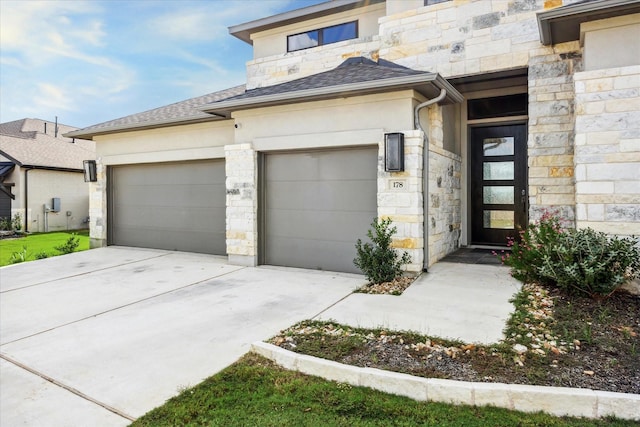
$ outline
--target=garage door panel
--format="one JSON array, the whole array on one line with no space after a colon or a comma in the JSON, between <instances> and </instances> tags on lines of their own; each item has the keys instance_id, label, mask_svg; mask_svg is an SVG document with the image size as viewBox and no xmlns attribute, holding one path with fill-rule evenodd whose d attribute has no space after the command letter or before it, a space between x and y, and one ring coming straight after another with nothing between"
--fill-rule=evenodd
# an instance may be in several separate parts
<instances>
[{"instance_id":1,"label":"garage door panel","mask_svg":"<svg viewBox=\"0 0 640 427\"><path fill-rule=\"evenodd\" d=\"M160 185L174 184L183 181L187 175L190 183L194 185L201 184L206 184L222 180L224 183L224 167L220 168L211 168L211 162L193 162L184 168L185 163L164 163L140 164L128 166L118 167L118 178L122 179L128 182L148 185L149 174L153 174L153 184ZM213 163L218 163L223 164L223 161L213 161Z\"/></svg>"},{"instance_id":2,"label":"garage door panel","mask_svg":"<svg viewBox=\"0 0 640 427\"><path fill-rule=\"evenodd\" d=\"M274 265L285 265L318 270L327 270L327 265L335 266L333 271L356 272L360 272L353 264L353 260L356 254L354 247L354 243L349 242L337 243L334 241L324 241L303 239L287 238L275 238L272 244L282 250L274 253L270 263Z\"/></svg>"},{"instance_id":3,"label":"garage door panel","mask_svg":"<svg viewBox=\"0 0 640 427\"><path fill-rule=\"evenodd\" d=\"M264 248L264 261L268 264L347 272L359 272L352 262L356 255L355 244L358 238L365 238L370 224L377 214L377 146L353 149L341 149L313 152L299 152L266 154L264 164L265 217Z\"/></svg>"},{"instance_id":4,"label":"garage door panel","mask_svg":"<svg viewBox=\"0 0 640 427\"><path fill-rule=\"evenodd\" d=\"M206 253L222 255L226 253L226 230L225 221L226 201L224 160L209 160L206 161L133 165L113 167L111 175L110 212L109 225L111 229L111 244Z\"/></svg>"},{"instance_id":5,"label":"garage door panel","mask_svg":"<svg viewBox=\"0 0 640 427\"><path fill-rule=\"evenodd\" d=\"M318 211L314 212L306 211L278 210L270 210L267 217L278 218L278 221L267 221L266 226L270 229L269 236L274 237L295 238L325 240L332 240L338 242L351 242L353 246L358 238L365 238L368 226L372 221L374 216L369 212L345 212L338 214L332 211ZM298 220L303 215L307 217L306 221Z\"/></svg>"},{"instance_id":6,"label":"garage door panel","mask_svg":"<svg viewBox=\"0 0 640 427\"><path fill-rule=\"evenodd\" d=\"M364 157L362 148L361 149L343 150L338 154L334 151L321 151L306 153L292 153L280 154L269 159L269 180L274 181L320 180L327 181L335 181L359 179L375 179L377 174L377 167L371 170L371 158L374 157L377 166L377 152L373 153L373 150L365 149L370 151L370 155Z\"/></svg>"},{"instance_id":7,"label":"garage door panel","mask_svg":"<svg viewBox=\"0 0 640 427\"><path fill-rule=\"evenodd\" d=\"M270 191L267 196L267 206L276 206L280 209L300 209L311 211L320 209L345 211L354 210L358 211L367 206L372 197L376 198L376 189L371 187L371 180L345 180L341 181L283 181L270 183ZM285 195L276 199L277 195Z\"/></svg>"},{"instance_id":8,"label":"garage door panel","mask_svg":"<svg viewBox=\"0 0 640 427\"><path fill-rule=\"evenodd\" d=\"M220 254L224 254L226 250L224 233L203 233L200 231L168 230L164 228L154 228L126 227L121 227L122 235L118 245L181 251L190 252ZM171 242L171 244L164 244L160 248L155 235L161 232L167 242Z\"/></svg>"},{"instance_id":9,"label":"garage door panel","mask_svg":"<svg viewBox=\"0 0 640 427\"><path fill-rule=\"evenodd\" d=\"M118 203L122 205L134 206L154 206L159 208L177 205L187 205L191 207L206 207L211 205L212 201L221 197L225 197L225 185L189 185L191 184L175 185L135 185L118 195Z\"/></svg>"}]
</instances>

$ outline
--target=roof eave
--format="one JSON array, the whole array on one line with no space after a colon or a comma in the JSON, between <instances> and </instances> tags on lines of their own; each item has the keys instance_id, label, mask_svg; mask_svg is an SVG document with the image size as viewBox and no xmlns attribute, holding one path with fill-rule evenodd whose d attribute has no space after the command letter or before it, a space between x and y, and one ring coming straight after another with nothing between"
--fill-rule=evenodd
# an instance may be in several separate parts
<instances>
[{"instance_id":1,"label":"roof eave","mask_svg":"<svg viewBox=\"0 0 640 427\"><path fill-rule=\"evenodd\" d=\"M251 45L253 44L251 34L294 23L304 20L308 20L329 15L356 8L384 2L385 0L334 0L302 8L237 25L228 28L230 34L235 37Z\"/></svg>"},{"instance_id":2,"label":"roof eave","mask_svg":"<svg viewBox=\"0 0 640 427\"><path fill-rule=\"evenodd\" d=\"M551 45L569 41L578 40L580 36L580 24L585 22L625 15L640 12L640 0L597 0L589 2L573 4L537 13L537 18L541 43L544 45ZM563 35L559 37L553 37L557 30L562 30Z\"/></svg>"},{"instance_id":3,"label":"roof eave","mask_svg":"<svg viewBox=\"0 0 640 427\"><path fill-rule=\"evenodd\" d=\"M429 73L397 78L385 79L325 87L245 98L234 100L222 101L200 107L201 111L211 114L225 115L229 117L233 111L267 107L302 102L316 101L344 97L356 96L410 89L416 90L426 97L431 98L437 96L441 89L446 89L447 95L441 104L462 103L463 97L454 87L438 74Z\"/></svg>"},{"instance_id":4,"label":"roof eave","mask_svg":"<svg viewBox=\"0 0 640 427\"><path fill-rule=\"evenodd\" d=\"M64 134L62 135L69 138L80 138L89 140L93 140L93 137L97 136L123 132L144 130L148 129L201 123L206 122L217 121L226 119L229 117L216 115L211 115L210 117L192 116L179 119L168 119L148 121L136 124L125 124L90 130L84 130L82 129Z\"/></svg>"}]
</instances>

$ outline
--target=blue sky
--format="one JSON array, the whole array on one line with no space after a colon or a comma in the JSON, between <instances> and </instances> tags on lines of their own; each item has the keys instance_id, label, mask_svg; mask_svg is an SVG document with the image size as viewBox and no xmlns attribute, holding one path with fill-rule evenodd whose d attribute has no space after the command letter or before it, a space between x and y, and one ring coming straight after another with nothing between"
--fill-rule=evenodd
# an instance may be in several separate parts
<instances>
[{"instance_id":1,"label":"blue sky","mask_svg":"<svg viewBox=\"0 0 640 427\"><path fill-rule=\"evenodd\" d=\"M218 0L180 1L175 0L41 1L18 1L0 0L0 123L28 117L54 121L56 115L60 123L78 127L84 127L230 87L245 82L245 64L252 56L251 46L229 35L227 27L322 2L324 0Z\"/></svg>"}]
</instances>

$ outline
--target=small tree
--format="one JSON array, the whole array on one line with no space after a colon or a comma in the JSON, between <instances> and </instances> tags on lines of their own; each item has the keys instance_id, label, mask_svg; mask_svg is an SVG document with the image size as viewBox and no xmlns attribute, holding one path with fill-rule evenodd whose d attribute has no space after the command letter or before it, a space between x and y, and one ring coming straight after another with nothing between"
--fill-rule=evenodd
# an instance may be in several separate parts
<instances>
[{"instance_id":1,"label":"small tree","mask_svg":"<svg viewBox=\"0 0 640 427\"><path fill-rule=\"evenodd\" d=\"M361 239L358 239L356 244L357 256L353 261L356 266L363 272L368 280L373 283L382 283L391 281L398 277L402 274L402 266L411 262L411 258L407 252L402 253L401 257L391 246L392 236L398 231L395 226L390 229L391 219L387 218L380 221L375 217L371 224L372 229L368 230L367 235L372 242L363 243Z\"/></svg>"}]
</instances>

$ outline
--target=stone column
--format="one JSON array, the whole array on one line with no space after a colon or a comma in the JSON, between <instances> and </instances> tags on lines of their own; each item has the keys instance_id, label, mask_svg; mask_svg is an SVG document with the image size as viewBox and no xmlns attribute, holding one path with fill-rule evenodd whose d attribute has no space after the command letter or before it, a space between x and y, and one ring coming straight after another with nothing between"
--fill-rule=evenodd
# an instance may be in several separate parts
<instances>
[{"instance_id":1,"label":"stone column","mask_svg":"<svg viewBox=\"0 0 640 427\"><path fill-rule=\"evenodd\" d=\"M257 195L257 154L250 143L245 143L225 146L226 168L226 243L229 263L237 265L256 266L258 262L257 239L258 234L257 229L258 218L257 209L258 204Z\"/></svg>"},{"instance_id":2,"label":"stone column","mask_svg":"<svg viewBox=\"0 0 640 427\"><path fill-rule=\"evenodd\" d=\"M528 144L529 216L530 221L538 220L545 210L556 210L564 220L573 225L575 218L574 148L574 97L573 72L582 68L582 58L577 41L554 46L553 50L548 48L540 49L536 56L531 57L529 67L529 113Z\"/></svg>"},{"instance_id":3,"label":"stone column","mask_svg":"<svg viewBox=\"0 0 640 427\"><path fill-rule=\"evenodd\" d=\"M90 248L107 247L107 174L106 172L107 168L99 157L96 161L97 175L97 182L89 184L89 216L90 238Z\"/></svg>"},{"instance_id":4,"label":"stone column","mask_svg":"<svg viewBox=\"0 0 640 427\"><path fill-rule=\"evenodd\" d=\"M384 139L379 146L378 177L378 215L379 219L390 218L393 226L397 227L397 234L394 236L392 246L400 251L407 251L411 257L411 263L405 267L408 272L418 272L422 270L424 253L423 206L422 184L423 172L423 153L424 147L423 132L416 130L401 131L405 136L405 172L385 172L384 163Z\"/></svg>"}]
</instances>

